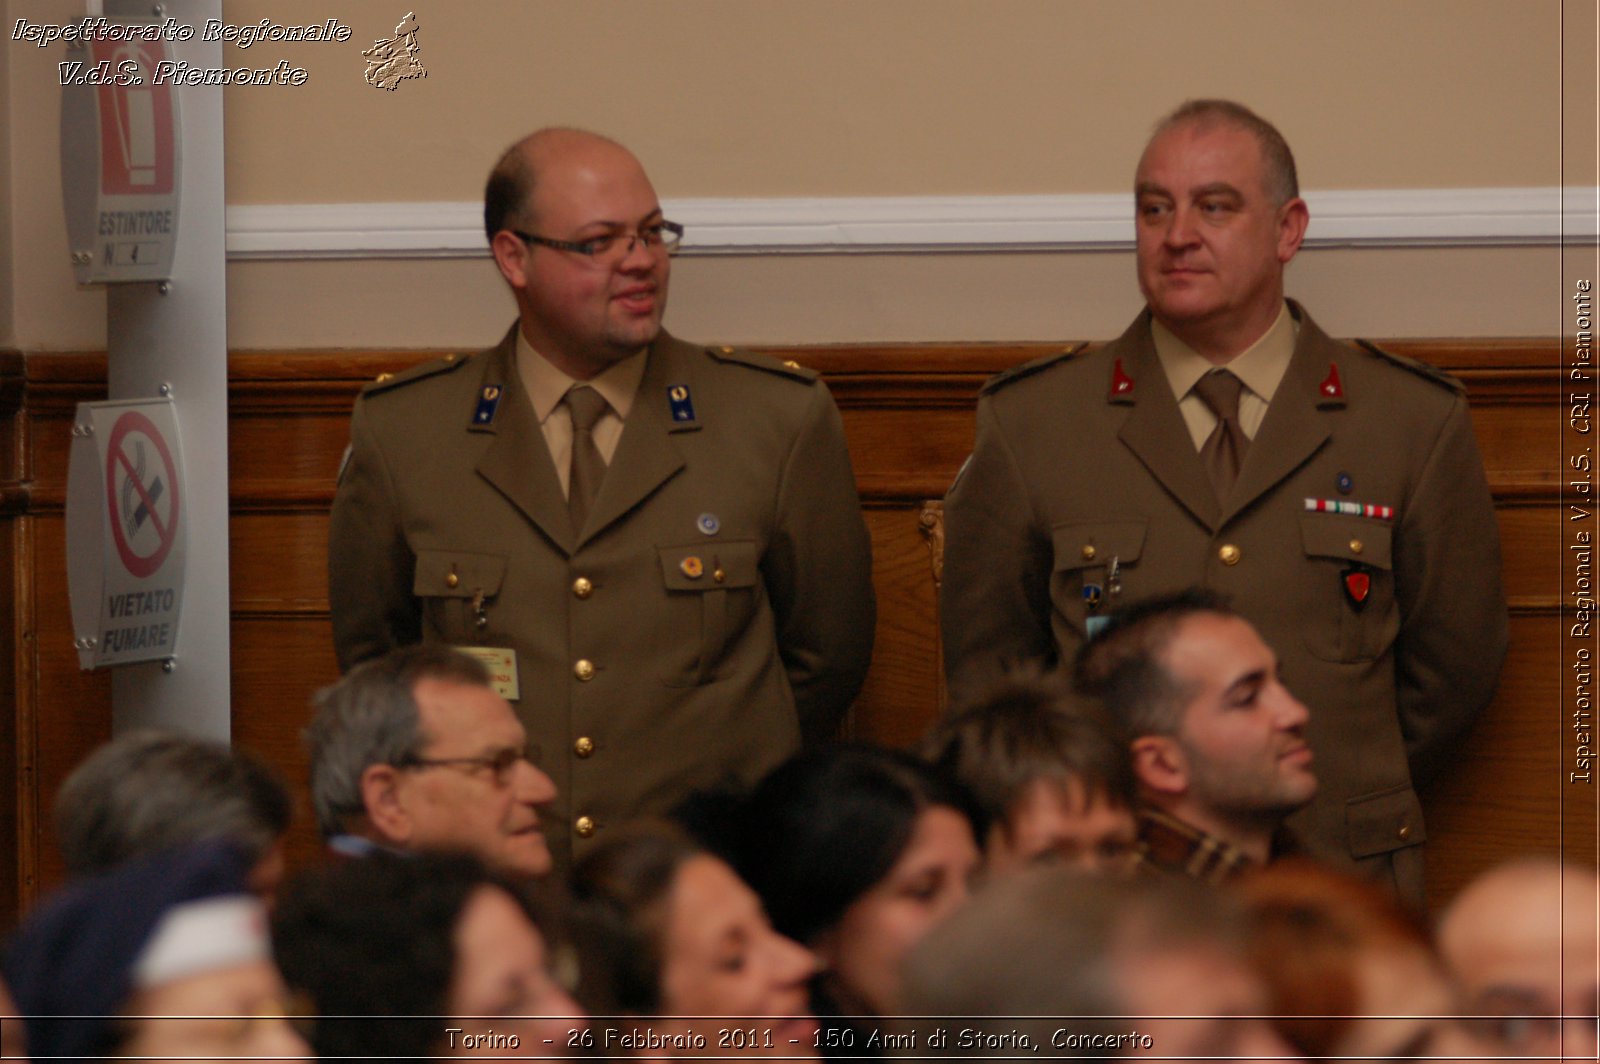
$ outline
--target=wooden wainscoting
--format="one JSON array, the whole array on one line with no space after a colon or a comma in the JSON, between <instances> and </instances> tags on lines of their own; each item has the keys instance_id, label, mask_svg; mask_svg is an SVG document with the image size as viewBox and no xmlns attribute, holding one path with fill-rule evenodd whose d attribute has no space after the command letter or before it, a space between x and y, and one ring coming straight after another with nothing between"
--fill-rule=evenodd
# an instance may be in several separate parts
<instances>
[{"instance_id":1,"label":"wooden wainscoting","mask_svg":"<svg viewBox=\"0 0 1600 1064\"><path fill-rule=\"evenodd\" d=\"M1428 794L1430 895L1443 900L1478 870L1509 854L1564 845L1572 856L1593 860L1593 794L1562 796L1563 699L1557 637L1560 617L1559 348L1553 340L1393 342L1391 348L1446 368L1466 381L1501 523L1513 641L1498 699L1458 754L1456 765ZM327 609L325 562L327 518L351 405L361 383L435 353L361 352L236 353L230 360L230 421L233 725L236 741L268 757L303 795L290 857L304 861L316 848L299 737L311 691L336 677ZM104 355L0 353L0 562L12 597L0 623L13 649L0 672L0 777L13 781L0 795L0 853L15 856L15 876L0 875L0 927L63 875L51 834L51 798L66 772L111 732L107 675L79 672L72 646L65 577L63 506L71 416L76 402L104 397ZM874 665L847 727L858 738L901 746L919 737L942 703L933 562L940 528L924 502L939 499L971 446L977 387L993 372L1062 347L1040 344L917 345L769 348L822 372L841 407L873 543L879 615Z\"/></svg>"}]
</instances>

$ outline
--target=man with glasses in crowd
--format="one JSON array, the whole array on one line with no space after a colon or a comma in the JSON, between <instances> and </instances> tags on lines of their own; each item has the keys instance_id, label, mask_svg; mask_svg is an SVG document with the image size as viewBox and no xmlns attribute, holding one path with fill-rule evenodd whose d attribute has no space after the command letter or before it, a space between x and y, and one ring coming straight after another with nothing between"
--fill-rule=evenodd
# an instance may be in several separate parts
<instances>
[{"instance_id":1,"label":"man with glasses in crowd","mask_svg":"<svg viewBox=\"0 0 1600 1064\"><path fill-rule=\"evenodd\" d=\"M316 715L306 733L312 795L319 828L334 854L359 858L371 852L468 852L503 874L519 877L542 877L552 869L552 857L539 812L557 798L553 781L533 763L536 756L516 715L492 687L489 671L480 661L445 646L422 644L402 648L360 665L315 696Z\"/></svg>"},{"instance_id":2,"label":"man with glasses in crowd","mask_svg":"<svg viewBox=\"0 0 1600 1064\"><path fill-rule=\"evenodd\" d=\"M683 229L667 219L637 158L608 138L577 130L546 128L511 146L489 176L484 221L494 258L518 305L519 320L497 347L475 356L430 362L368 386L357 403L330 532L330 597L336 646L342 668L420 639L456 644L490 663L497 690L514 704L561 792L552 842L558 865L626 818L665 811L696 787L758 777L801 745L832 734L864 678L875 624L869 546L837 409L814 372L754 354L682 343L661 330L673 252Z\"/></svg>"}]
</instances>

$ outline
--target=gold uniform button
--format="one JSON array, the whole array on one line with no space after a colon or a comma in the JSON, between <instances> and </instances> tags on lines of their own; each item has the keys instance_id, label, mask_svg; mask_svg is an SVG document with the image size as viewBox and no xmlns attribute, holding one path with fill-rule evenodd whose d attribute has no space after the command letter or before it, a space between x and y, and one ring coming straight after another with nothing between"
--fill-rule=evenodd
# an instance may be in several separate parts
<instances>
[{"instance_id":1,"label":"gold uniform button","mask_svg":"<svg viewBox=\"0 0 1600 1064\"><path fill-rule=\"evenodd\" d=\"M577 756L581 758L587 758L594 752L594 743L592 739L588 737L579 737L574 744L574 751Z\"/></svg>"},{"instance_id":2,"label":"gold uniform button","mask_svg":"<svg viewBox=\"0 0 1600 1064\"><path fill-rule=\"evenodd\" d=\"M1412 833L1411 828L1407 825L1403 825L1398 828L1397 835L1399 839L1403 841L1409 839Z\"/></svg>"},{"instance_id":3,"label":"gold uniform button","mask_svg":"<svg viewBox=\"0 0 1600 1064\"><path fill-rule=\"evenodd\" d=\"M579 599L587 599L593 594L593 585L587 578L579 577L572 583L572 593Z\"/></svg>"},{"instance_id":4,"label":"gold uniform button","mask_svg":"<svg viewBox=\"0 0 1600 1064\"><path fill-rule=\"evenodd\" d=\"M1092 545L1084 545L1081 550L1081 556L1086 561L1093 560L1097 554L1096 548Z\"/></svg>"},{"instance_id":5,"label":"gold uniform button","mask_svg":"<svg viewBox=\"0 0 1600 1064\"><path fill-rule=\"evenodd\" d=\"M1229 566L1235 566L1241 559L1241 551L1236 545L1230 544L1226 544L1219 549L1218 556L1222 563Z\"/></svg>"},{"instance_id":6,"label":"gold uniform button","mask_svg":"<svg viewBox=\"0 0 1600 1064\"><path fill-rule=\"evenodd\" d=\"M596 827L594 820L590 817L586 816L580 816L576 820L574 825L576 833L582 838L589 838L595 833Z\"/></svg>"},{"instance_id":7,"label":"gold uniform button","mask_svg":"<svg viewBox=\"0 0 1600 1064\"><path fill-rule=\"evenodd\" d=\"M444 361L448 364L452 364L458 359L458 355L453 353L444 356Z\"/></svg>"},{"instance_id":8,"label":"gold uniform button","mask_svg":"<svg viewBox=\"0 0 1600 1064\"><path fill-rule=\"evenodd\" d=\"M725 346L720 347L721 353L726 354L732 354L734 350L731 346Z\"/></svg>"},{"instance_id":9,"label":"gold uniform button","mask_svg":"<svg viewBox=\"0 0 1600 1064\"><path fill-rule=\"evenodd\" d=\"M802 368L801 364L794 360L784 360L783 363L784 366L793 370L798 370Z\"/></svg>"},{"instance_id":10,"label":"gold uniform button","mask_svg":"<svg viewBox=\"0 0 1600 1064\"><path fill-rule=\"evenodd\" d=\"M446 587L453 589L457 587L460 581L457 573L453 571L446 575L445 580Z\"/></svg>"},{"instance_id":11,"label":"gold uniform button","mask_svg":"<svg viewBox=\"0 0 1600 1064\"><path fill-rule=\"evenodd\" d=\"M376 382L380 383L385 382L393 378L394 374L391 372L383 372L376 376Z\"/></svg>"},{"instance_id":12,"label":"gold uniform button","mask_svg":"<svg viewBox=\"0 0 1600 1064\"><path fill-rule=\"evenodd\" d=\"M590 680L594 677L596 670L592 662L586 659L580 659L574 664L573 672L577 679L582 682L586 682Z\"/></svg>"},{"instance_id":13,"label":"gold uniform button","mask_svg":"<svg viewBox=\"0 0 1600 1064\"><path fill-rule=\"evenodd\" d=\"M1349 548L1352 553L1357 554L1361 554L1364 549L1364 543L1359 539L1352 539L1349 543Z\"/></svg>"}]
</instances>

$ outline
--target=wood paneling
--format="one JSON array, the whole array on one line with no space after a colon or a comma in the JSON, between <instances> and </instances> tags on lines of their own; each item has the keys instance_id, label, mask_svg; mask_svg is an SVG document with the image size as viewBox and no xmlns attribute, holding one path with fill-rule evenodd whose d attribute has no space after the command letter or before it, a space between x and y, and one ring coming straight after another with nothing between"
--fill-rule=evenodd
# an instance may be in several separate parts
<instances>
[{"instance_id":1,"label":"wood paneling","mask_svg":"<svg viewBox=\"0 0 1600 1064\"><path fill-rule=\"evenodd\" d=\"M1511 653L1496 702L1461 748L1452 769L1428 790L1430 895L1441 900L1477 871L1509 854L1564 845L1572 855L1593 854L1593 792L1563 791L1560 761L1566 723L1558 642L1561 569L1559 350L1553 341L1396 341L1390 348L1449 369L1465 380L1500 519L1513 620ZM365 380L433 356L414 352L237 353L230 361L230 462L233 724L236 741L268 757L301 793L291 857L306 860L316 849L300 741L312 691L336 676L329 632L325 563L327 515L355 392ZM67 607L62 517L71 413L77 401L104 397L105 359L97 354L19 354L0 353L0 557L12 603L0 625L13 650L0 671L0 768L15 784L0 797L0 852L15 855L17 876L0 884L0 925L62 875L49 829L50 797L71 767L110 732L109 680L77 670ZM942 693L934 577L922 502L942 495L972 444L972 407L983 379L1010 365L1063 349L1051 344L875 345L769 349L823 372L841 408L875 551L874 577L880 608L873 668L848 726L855 737L896 745L913 742L940 709Z\"/></svg>"}]
</instances>

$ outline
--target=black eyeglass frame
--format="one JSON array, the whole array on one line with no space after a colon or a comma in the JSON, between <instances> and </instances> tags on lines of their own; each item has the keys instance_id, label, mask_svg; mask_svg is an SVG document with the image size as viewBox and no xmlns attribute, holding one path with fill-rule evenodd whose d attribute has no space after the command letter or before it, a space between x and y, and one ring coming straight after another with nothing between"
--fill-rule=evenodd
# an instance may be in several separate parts
<instances>
[{"instance_id":1,"label":"black eyeglass frame","mask_svg":"<svg viewBox=\"0 0 1600 1064\"><path fill-rule=\"evenodd\" d=\"M595 258L610 247L613 242L624 236L620 233L609 234L580 241L570 241L545 237L515 229L507 229L525 243L543 246ZM625 235L628 241L622 257L631 253L635 242L643 242L647 249L665 248L669 255L678 248L684 234L684 226L667 220L662 220L644 228L648 230L657 230L654 241L644 232L636 230Z\"/></svg>"},{"instance_id":2,"label":"black eyeglass frame","mask_svg":"<svg viewBox=\"0 0 1600 1064\"><path fill-rule=\"evenodd\" d=\"M532 747L522 750L503 750L495 754L476 757L428 758L417 756L408 756L394 766L403 770L410 769L445 767L469 767L475 769L488 769L497 784L504 786L509 783L512 772L518 763L525 762L537 768L538 749Z\"/></svg>"}]
</instances>

